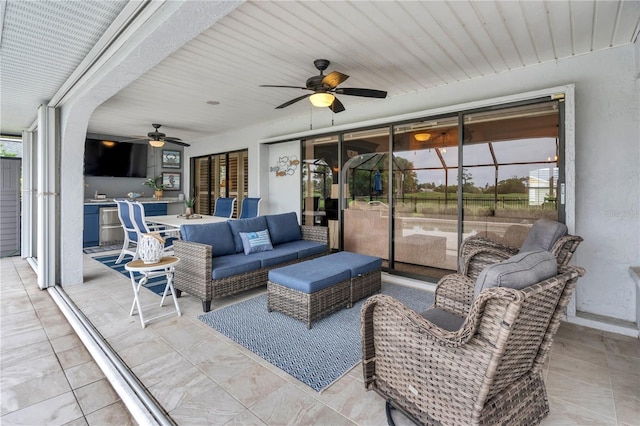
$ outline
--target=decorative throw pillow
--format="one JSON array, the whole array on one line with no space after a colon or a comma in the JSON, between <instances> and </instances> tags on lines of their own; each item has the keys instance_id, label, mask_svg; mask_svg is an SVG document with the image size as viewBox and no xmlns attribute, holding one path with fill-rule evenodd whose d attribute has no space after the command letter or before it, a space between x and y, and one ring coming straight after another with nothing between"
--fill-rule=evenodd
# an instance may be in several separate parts
<instances>
[{"instance_id":1,"label":"decorative throw pillow","mask_svg":"<svg viewBox=\"0 0 640 426\"><path fill-rule=\"evenodd\" d=\"M240 232L239 234L241 238L244 250L245 255L260 252L273 250L273 248L269 234L268 230L264 230L255 232Z\"/></svg>"},{"instance_id":2,"label":"decorative throw pillow","mask_svg":"<svg viewBox=\"0 0 640 426\"><path fill-rule=\"evenodd\" d=\"M239 234L241 232L255 232L268 229L267 220L266 222L265 216L257 216L259 217L244 219L230 220L226 222L231 230L233 236L233 240L235 245L236 253L242 253L244 249L242 241ZM270 237L273 243L273 235L270 231Z\"/></svg>"},{"instance_id":3,"label":"decorative throw pillow","mask_svg":"<svg viewBox=\"0 0 640 426\"><path fill-rule=\"evenodd\" d=\"M528 286L552 277L557 274L557 260L549 251L542 250L520 253L502 262L490 265L484 268L477 277L474 294L476 298L482 290L493 287L506 287L520 290Z\"/></svg>"}]
</instances>

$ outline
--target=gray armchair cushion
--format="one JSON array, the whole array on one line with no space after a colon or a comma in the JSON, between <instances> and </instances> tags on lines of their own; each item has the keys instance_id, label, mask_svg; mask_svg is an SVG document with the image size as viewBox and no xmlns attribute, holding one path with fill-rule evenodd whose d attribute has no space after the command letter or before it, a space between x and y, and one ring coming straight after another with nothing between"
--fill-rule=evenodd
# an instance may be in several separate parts
<instances>
[{"instance_id":1,"label":"gray armchair cushion","mask_svg":"<svg viewBox=\"0 0 640 426\"><path fill-rule=\"evenodd\" d=\"M559 222L547 219L538 219L533 225L520 249L520 253L533 251L536 250L545 250L550 251L557 240L568 233L568 229L567 226Z\"/></svg>"},{"instance_id":2,"label":"gray armchair cushion","mask_svg":"<svg viewBox=\"0 0 640 426\"><path fill-rule=\"evenodd\" d=\"M433 307L428 309L420 314L421 316L442 329L453 332L459 330L462 326L464 322L465 318L454 314L440 308L435 308Z\"/></svg>"},{"instance_id":3,"label":"gray armchair cushion","mask_svg":"<svg viewBox=\"0 0 640 426\"><path fill-rule=\"evenodd\" d=\"M506 287L516 289L522 289L528 286L552 277L557 275L557 260L549 251L542 250L520 253L502 262L485 267L477 277L474 294L476 298L480 292L488 288L495 287Z\"/></svg>"}]
</instances>

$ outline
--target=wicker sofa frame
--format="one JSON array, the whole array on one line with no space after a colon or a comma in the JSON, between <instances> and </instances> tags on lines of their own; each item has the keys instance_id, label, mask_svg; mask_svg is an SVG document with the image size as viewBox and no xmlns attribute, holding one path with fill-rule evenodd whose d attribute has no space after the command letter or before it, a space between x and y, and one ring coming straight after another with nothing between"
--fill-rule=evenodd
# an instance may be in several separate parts
<instances>
[{"instance_id":1,"label":"wicker sofa frame","mask_svg":"<svg viewBox=\"0 0 640 426\"><path fill-rule=\"evenodd\" d=\"M582 268L566 266L554 277L519 290L507 288L492 288L484 291L470 304L463 303L466 294L473 293L474 281L460 274L447 275L439 283L434 306L466 318L458 331L445 331L390 296L377 295L368 299L363 306L361 320L364 383L368 390L374 390L419 424L464 425L493 424L526 425L538 424L550 411L542 371L563 314L579 279L585 273ZM447 288L446 294L463 293L456 304L451 304L451 298L441 299L442 288Z\"/></svg>"},{"instance_id":2,"label":"wicker sofa frame","mask_svg":"<svg viewBox=\"0 0 640 426\"><path fill-rule=\"evenodd\" d=\"M249 289L266 285L268 278L268 270L307 260L324 255L329 251L328 243L329 239L328 228L320 226L300 226L303 241L304 240L325 244L327 248L326 252L292 261L258 269L250 272L235 275L220 279L212 279L212 246L210 245L180 240L174 241L174 248L175 256L179 257L182 261L175 267L174 282L177 296L180 297L183 291L202 300L203 311L207 312L211 310L212 299L232 295Z\"/></svg>"}]
</instances>

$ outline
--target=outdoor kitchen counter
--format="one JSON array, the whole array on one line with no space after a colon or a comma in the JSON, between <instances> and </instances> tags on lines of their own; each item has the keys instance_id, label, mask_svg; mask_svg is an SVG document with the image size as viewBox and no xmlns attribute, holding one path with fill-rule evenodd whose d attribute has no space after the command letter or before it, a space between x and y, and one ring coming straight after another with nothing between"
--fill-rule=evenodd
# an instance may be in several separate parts
<instances>
[{"instance_id":1,"label":"outdoor kitchen counter","mask_svg":"<svg viewBox=\"0 0 640 426\"><path fill-rule=\"evenodd\" d=\"M176 197L163 197L162 199L158 200L154 198L138 198L134 200L143 203L165 203L169 204L176 203L183 203L184 201L180 200ZM114 198L107 198L105 199L85 199L84 204L87 205L111 205L115 206ZM115 197L121 199L128 199L125 197Z\"/></svg>"},{"instance_id":2,"label":"outdoor kitchen counter","mask_svg":"<svg viewBox=\"0 0 640 426\"><path fill-rule=\"evenodd\" d=\"M121 224L118 218L116 204L111 197L106 199L85 199L84 206L83 247L92 247L100 245L105 245L120 241L124 238ZM138 198L137 201L141 202L145 207L145 212L146 216L150 216L174 214L176 215L184 212L184 201L177 198L171 198L167 197L160 200L152 198Z\"/></svg>"}]
</instances>

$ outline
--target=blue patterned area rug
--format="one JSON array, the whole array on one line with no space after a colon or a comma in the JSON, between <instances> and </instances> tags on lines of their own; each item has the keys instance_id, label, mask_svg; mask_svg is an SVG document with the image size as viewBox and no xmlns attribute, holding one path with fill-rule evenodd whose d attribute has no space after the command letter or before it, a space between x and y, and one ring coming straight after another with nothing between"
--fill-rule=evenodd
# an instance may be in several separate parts
<instances>
[{"instance_id":1,"label":"blue patterned area rug","mask_svg":"<svg viewBox=\"0 0 640 426\"><path fill-rule=\"evenodd\" d=\"M95 257L93 258L114 270L124 275L127 279L131 279L129 273L124 266L134 258L130 255L125 255L122 261L118 264L115 263L120 253L114 255ZM161 296L167 283L165 276L160 276L158 277L154 277L150 279L145 283L144 287ZM135 272L134 276L137 282L142 276L142 274ZM168 295L171 295L170 291L168 291Z\"/></svg>"},{"instance_id":2,"label":"blue patterned area rug","mask_svg":"<svg viewBox=\"0 0 640 426\"><path fill-rule=\"evenodd\" d=\"M311 331L307 329L306 324L278 312L267 312L267 294L263 295L201 315L197 318L277 367L300 380L315 390L321 392L353 368L361 359L360 313L364 298L349 309L343 309L313 323ZM383 283L381 292L400 300L419 313L433 304L433 293L405 286Z\"/></svg>"}]
</instances>

